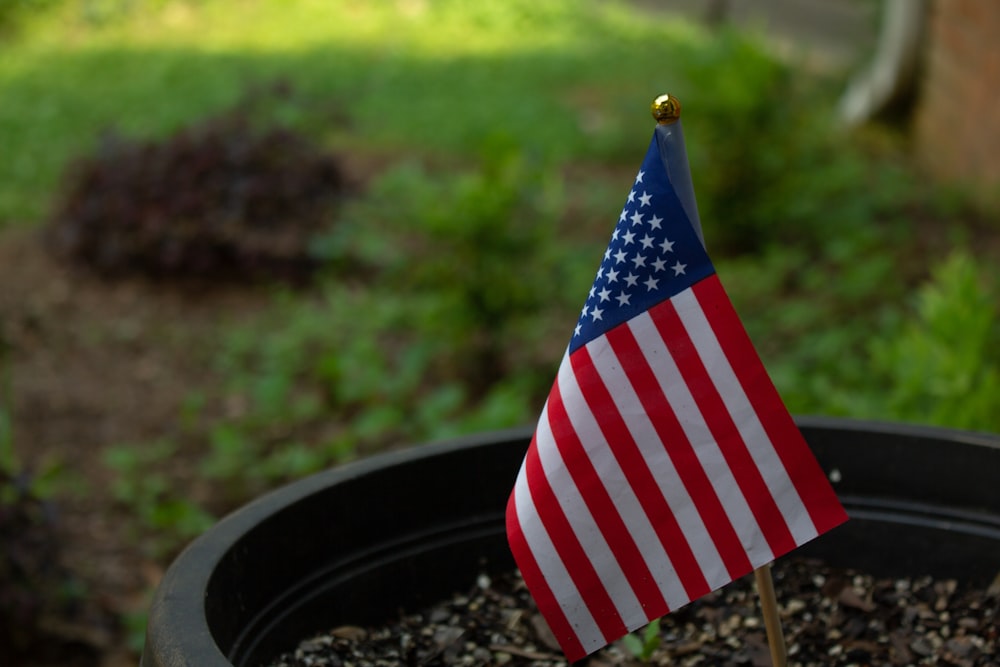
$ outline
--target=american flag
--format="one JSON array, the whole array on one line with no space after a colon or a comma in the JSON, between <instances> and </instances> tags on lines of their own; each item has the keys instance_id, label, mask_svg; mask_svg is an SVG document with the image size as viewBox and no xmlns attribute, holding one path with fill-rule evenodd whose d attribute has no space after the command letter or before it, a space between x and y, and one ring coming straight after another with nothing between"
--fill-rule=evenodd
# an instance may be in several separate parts
<instances>
[{"instance_id":1,"label":"american flag","mask_svg":"<svg viewBox=\"0 0 1000 667\"><path fill-rule=\"evenodd\" d=\"M568 659L573 662L665 614L764 565L844 521L846 514L771 382L721 284L713 266L668 177L655 131L647 155L634 181L568 346L507 505L507 533L512 553L528 587Z\"/></svg>"}]
</instances>

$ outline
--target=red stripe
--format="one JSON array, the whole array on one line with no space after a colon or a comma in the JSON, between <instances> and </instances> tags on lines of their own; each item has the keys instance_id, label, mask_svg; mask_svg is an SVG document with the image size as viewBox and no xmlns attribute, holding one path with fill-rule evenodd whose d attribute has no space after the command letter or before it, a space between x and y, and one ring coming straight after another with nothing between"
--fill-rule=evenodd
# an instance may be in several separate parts
<instances>
[{"instance_id":1,"label":"red stripe","mask_svg":"<svg viewBox=\"0 0 1000 667\"><path fill-rule=\"evenodd\" d=\"M667 614L668 606L630 532L614 504L570 421L557 382L553 388L548 400L548 414L550 427L561 457L583 500L598 526L636 596L650 619Z\"/></svg>"},{"instance_id":2,"label":"red stripe","mask_svg":"<svg viewBox=\"0 0 1000 667\"><path fill-rule=\"evenodd\" d=\"M580 347L569 357L583 396L596 419L607 442L654 528L689 599L695 599L709 593L710 589L687 541L641 454L640 450L619 413L609 392L600 377L586 347Z\"/></svg>"},{"instance_id":3,"label":"red stripe","mask_svg":"<svg viewBox=\"0 0 1000 667\"><path fill-rule=\"evenodd\" d=\"M772 552L776 556L792 550L796 545L788 526L723 401L707 372L705 366L670 300L666 300L648 311L653 321L667 345L689 389L736 481Z\"/></svg>"},{"instance_id":4,"label":"red stripe","mask_svg":"<svg viewBox=\"0 0 1000 667\"><path fill-rule=\"evenodd\" d=\"M508 538L512 553L528 589L569 661L574 661L585 656L586 652L554 595L539 567L536 560L525 539L517 515L515 495L513 492L509 498L506 513L506 525ZM533 441L530 448L536 447Z\"/></svg>"},{"instance_id":5,"label":"red stripe","mask_svg":"<svg viewBox=\"0 0 1000 667\"><path fill-rule=\"evenodd\" d=\"M823 533L846 520L847 516L828 481L780 397L716 275L695 284L693 290L732 367L786 470L818 533Z\"/></svg>"},{"instance_id":6,"label":"red stripe","mask_svg":"<svg viewBox=\"0 0 1000 667\"><path fill-rule=\"evenodd\" d=\"M738 536L675 413L662 390L656 374L648 364L642 349L631 329L619 326L609 331L606 336L644 408L676 469L727 569L730 579L737 579L752 570L752 565Z\"/></svg>"},{"instance_id":7,"label":"red stripe","mask_svg":"<svg viewBox=\"0 0 1000 667\"><path fill-rule=\"evenodd\" d=\"M528 450L525 461L525 468L527 483L534 505L542 524L579 593L608 643L627 633L627 629L584 549L577 538L544 474L536 447L532 446Z\"/></svg>"}]
</instances>

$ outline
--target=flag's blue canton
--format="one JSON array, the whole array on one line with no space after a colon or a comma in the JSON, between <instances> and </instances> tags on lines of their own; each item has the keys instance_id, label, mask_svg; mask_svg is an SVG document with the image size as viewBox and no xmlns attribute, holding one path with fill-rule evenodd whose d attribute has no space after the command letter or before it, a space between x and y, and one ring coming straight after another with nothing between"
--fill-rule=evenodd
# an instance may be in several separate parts
<instances>
[{"instance_id":1,"label":"flag's blue canton","mask_svg":"<svg viewBox=\"0 0 1000 667\"><path fill-rule=\"evenodd\" d=\"M654 132L649 149L625 204L579 319L569 346L571 352L614 327L680 292L715 272L705 251L670 184L662 161Z\"/></svg>"}]
</instances>

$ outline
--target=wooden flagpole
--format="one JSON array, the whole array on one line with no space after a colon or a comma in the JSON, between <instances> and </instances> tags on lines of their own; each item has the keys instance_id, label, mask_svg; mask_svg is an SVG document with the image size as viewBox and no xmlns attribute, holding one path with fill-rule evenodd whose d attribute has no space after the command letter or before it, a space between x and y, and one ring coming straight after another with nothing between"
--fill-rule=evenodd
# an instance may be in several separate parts
<instances>
[{"instance_id":1,"label":"wooden flagpole","mask_svg":"<svg viewBox=\"0 0 1000 667\"><path fill-rule=\"evenodd\" d=\"M754 573L772 661L773 667L786 667L787 659L787 653L785 641L779 615L770 564L754 569Z\"/></svg>"},{"instance_id":2,"label":"wooden flagpole","mask_svg":"<svg viewBox=\"0 0 1000 667\"><path fill-rule=\"evenodd\" d=\"M754 573L772 661L774 667L787 667L787 651L779 616L770 564L754 569ZM679 120L681 113L681 105L675 96L665 94L656 98L651 105L651 113L659 125L671 125Z\"/></svg>"}]
</instances>

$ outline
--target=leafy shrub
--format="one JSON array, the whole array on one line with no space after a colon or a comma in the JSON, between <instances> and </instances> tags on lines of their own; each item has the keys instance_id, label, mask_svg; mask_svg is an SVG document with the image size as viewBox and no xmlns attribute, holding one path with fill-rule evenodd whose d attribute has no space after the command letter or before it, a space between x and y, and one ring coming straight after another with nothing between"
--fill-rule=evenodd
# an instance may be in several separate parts
<instances>
[{"instance_id":1,"label":"leafy shrub","mask_svg":"<svg viewBox=\"0 0 1000 667\"><path fill-rule=\"evenodd\" d=\"M267 278L306 279L317 267L307 250L312 236L331 226L336 207L350 190L339 161L290 128L276 127L260 128L246 112L234 111L181 130L162 141L128 139L112 133L105 135L95 155L79 161L66 175L64 190L49 225L49 237L56 251L109 275L142 274L158 277L230 279Z\"/></svg>"},{"instance_id":2,"label":"leafy shrub","mask_svg":"<svg viewBox=\"0 0 1000 667\"><path fill-rule=\"evenodd\" d=\"M872 161L859 142L838 129L832 114L842 82L802 76L793 65L779 60L765 50L758 40L734 29L721 31L715 41L693 48L680 73L690 90L682 100L691 120L684 126L689 138L692 170L709 247L715 256L760 253L770 244L800 244L815 250L835 239L853 239L870 234L890 210L900 210L906 203L904 174L884 160Z\"/></svg>"},{"instance_id":3,"label":"leafy shrub","mask_svg":"<svg viewBox=\"0 0 1000 667\"><path fill-rule=\"evenodd\" d=\"M1000 309L996 284L989 281L996 278L965 253L956 253L936 267L929 282L918 293L914 313L871 344L870 351L875 378L885 383L888 388L869 399L879 417L990 431L1000 431Z\"/></svg>"},{"instance_id":4,"label":"leafy shrub","mask_svg":"<svg viewBox=\"0 0 1000 667\"><path fill-rule=\"evenodd\" d=\"M349 249L379 271L379 284L423 306L404 325L416 339L441 347L439 370L461 382L475 396L500 379L539 360L534 353L556 326L565 332L552 356L557 356L570 335L573 310L599 259L597 247L592 250L562 219L565 202L561 177L502 140L494 137L483 146L478 167L452 175L428 174L423 168L409 164L390 171L372 185L370 196L344 212L344 224L325 242L324 253L335 258Z\"/></svg>"},{"instance_id":5,"label":"leafy shrub","mask_svg":"<svg viewBox=\"0 0 1000 667\"><path fill-rule=\"evenodd\" d=\"M903 421L988 431L1000 431L1000 313L995 272L961 251L935 266L928 281L912 292L903 292L895 302L879 302L870 295L840 295L832 288L833 300L809 300L808 295L784 299L778 309L750 316L750 328L780 331L779 340L759 335L767 350L776 344L781 350L781 357L768 369L793 412L831 414L891 421ZM871 279L888 283L899 278L894 272L899 266L884 256L891 268L880 267ZM858 258L861 265L873 264L872 258ZM849 326L830 324L849 321ZM854 313L846 309L853 302ZM763 315L768 321L756 321Z\"/></svg>"}]
</instances>

